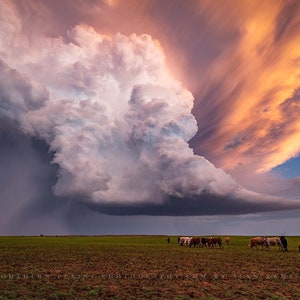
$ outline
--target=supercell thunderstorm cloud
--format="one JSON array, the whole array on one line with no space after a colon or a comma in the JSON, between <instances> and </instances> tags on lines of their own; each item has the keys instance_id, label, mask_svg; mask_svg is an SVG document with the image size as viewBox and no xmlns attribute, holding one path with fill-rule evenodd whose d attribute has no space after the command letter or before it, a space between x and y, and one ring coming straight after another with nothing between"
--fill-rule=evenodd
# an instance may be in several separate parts
<instances>
[{"instance_id":1,"label":"supercell thunderstorm cloud","mask_svg":"<svg viewBox=\"0 0 300 300\"><path fill-rule=\"evenodd\" d=\"M95 26L80 22L70 25L61 35L52 35L28 29L20 8L13 2L5 1L1 3L0 20L0 135L1 143L0 150L2 166L8 165L1 169L2 203L10 217L26 215L33 217L35 211L48 216L49 220L60 211L60 217L70 221L78 206L97 213L116 215L155 215L174 216L239 214L300 208L300 202L262 191L260 193L245 188L226 171L216 166L200 153L202 139L201 132L206 132L203 113L208 108L203 104L203 110L199 102L195 108L193 94L168 66L166 53L160 41L147 32L127 34L97 30ZM216 159L220 166L227 166L225 161L231 150L237 151L244 142L246 131L250 131L253 125L247 125L246 130L237 132L227 141L222 137L214 143L217 151L212 152L212 157L223 148L224 160ZM284 112L299 99L296 90L281 108ZM118 1L99 1L99 7L114 7ZM33 1L31 9L45 11L40 1ZM203 149L204 155L212 145L204 144ZM193 108L200 111L196 119L192 112ZM228 129L224 128L217 133L215 138ZM266 103L265 114L272 108ZM283 34L283 27L277 34ZM18 194L11 193L18 188ZM215 115L221 114L216 108ZM214 64L211 72L217 68ZM272 96L279 92L274 90ZM8 180L12 183L6 186Z\"/></svg>"},{"instance_id":2,"label":"supercell thunderstorm cloud","mask_svg":"<svg viewBox=\"0 0 300 300\"><path fill-rule=\"evenodd\" d=\"M24 57L1 63L1 116L17 122L24 133L43 139L54 153L53 162L59 166L57 181L53 190L56 195L73 196L79 195L96 203L161 203L166 195L181 198L190 195L200 195L203 191L225 195L235 192L238 187L228 174L217 169L204 158L195 155L187 143L197 131L196 121L191 112L193 101L192 94L170 76L164 65L164 55L149 36L124 36L120 34L110 37L99 35L92 28L85 26L78 26L68 33L69 40L65 43L60 39L44 41L40 57L35 56L33 61L29 60L31 51L38 53L38 49L26 51Z\"/></svg>"}]
</instances>

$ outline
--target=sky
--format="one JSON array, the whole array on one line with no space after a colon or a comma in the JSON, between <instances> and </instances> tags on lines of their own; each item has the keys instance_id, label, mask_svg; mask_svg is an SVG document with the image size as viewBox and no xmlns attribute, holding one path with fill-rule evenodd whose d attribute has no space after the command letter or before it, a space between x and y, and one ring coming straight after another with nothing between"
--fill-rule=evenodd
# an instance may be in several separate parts
<instances>
[{"instance_id":1,"label":"sky","mask_svg":"<svg viewBox=\"0 0 300 300\"><path fill-rule=\"evenodd\" d=\"M300 235L300 125L298 116L300 111L300 1L259 0L192 0L188 1L176 0L75 0L29 1L1 0L0 7L0 235L114 234L223 235Z\"/></svg>"}]
</instances>

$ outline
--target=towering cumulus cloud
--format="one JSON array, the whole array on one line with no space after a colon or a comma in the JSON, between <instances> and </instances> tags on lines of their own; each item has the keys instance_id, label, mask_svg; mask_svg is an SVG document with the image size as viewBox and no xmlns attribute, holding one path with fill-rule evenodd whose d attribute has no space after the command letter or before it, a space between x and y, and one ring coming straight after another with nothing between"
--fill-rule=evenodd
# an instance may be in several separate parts
<instances>
[{"instance_id":1,"label":"towering cumulus cloud","mask_svg":"<svg viewBox=\"0 0 300 300\"><path fill-rule=\"evenodd\" d=\"M52 162L58 165L57 180L52 191L55 195L81 199L97 209L111 213L183 214L242 212L295 207L294 203L282 203L277 199L253 193L242 188L227 174L222 170L217 168L203 157L195 155L187 142L197 133L197 124L191 112L193 105L193 95L171 76L165 65L165 58L160 45L147 34L126 36L121 34L107 36L97 33L94 28L83 24L75 26L63 37L36 37L32 40L24 35L16 12L8 5L4 4L1 17L2 23L0 41L0 92L0 118L16 121L21 131L46 142L54 155Z\"/></svg>"}]
</instances>

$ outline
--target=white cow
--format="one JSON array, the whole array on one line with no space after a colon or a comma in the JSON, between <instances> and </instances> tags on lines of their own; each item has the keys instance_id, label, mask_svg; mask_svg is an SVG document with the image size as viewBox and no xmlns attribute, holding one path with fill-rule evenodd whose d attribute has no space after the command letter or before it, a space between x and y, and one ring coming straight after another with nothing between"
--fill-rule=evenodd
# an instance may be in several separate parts
<instances>
[{"instance_id":1,"label":"white cow","mask_svg":"<svg viewBox=\"0 0 300 300\"><path fill-rule=\"evenodd\" d=\"M283 246L281 241L279 237L267 237L266 240L268 246L278 246L280 252L281 251L283 250Z\"/></svg>"},{"instance_id":2,"label":"white cow","mask_svg":"<svg viewBox=\"0 0 300 300\"><path fill-rule=\"evenodd\" d=\"M179 242L180 245L183 246L181 245L188 246L189 246L190 242L192 238L193 237L180 237Z\"/></svg>"}]
</instances>

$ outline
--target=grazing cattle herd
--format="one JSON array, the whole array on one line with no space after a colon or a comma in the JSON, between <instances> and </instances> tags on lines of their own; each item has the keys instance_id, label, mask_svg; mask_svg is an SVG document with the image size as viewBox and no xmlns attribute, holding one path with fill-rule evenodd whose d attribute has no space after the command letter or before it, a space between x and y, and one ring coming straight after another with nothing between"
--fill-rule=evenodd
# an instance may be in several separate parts
<instances>
[{"instance_id":1,"label":"grazing cattle herd","mask_svg":"<svg viewBox=\"0 0 300 300\"><path fill-rule=\"evenodd\" d=\"M198 247L205 247L212 248L215 246L221 248L225 247L223 245L222 238L220 237L180 237L179 239L178 237L178 242L181 246Z\"/></svg>"},{"instance_id":2,"label":"grazing cattle herd","mask_svg":"<svg viewBox=\"0 0 300 300\"><path fill-rule=\"evenodd\" d=\"M262 251L264 248L269 249L271 245L272 246L277 246L279 251L288 251L287 246L287 239L283 236L279 237L254 237L250 239L249 246L250 248L254 248L254 246L257 250L259 248L256 246L261 246Z\"/></svg>"},{"instance_id":3,"label":"grazing cattle herd","mask_svg":"<svg viewBox=\"0 0 300 300\"><path fill-rule=\"evenodd\" d=\"M285 236L275 237L258 237L251 237L248 246L250 249L254 248L257 250L262 249L260 250L269 249L274 246L277 247L279 251L288 251L287 240ZM197 247L203 247L212 248L217 247L223 250L224 246L221 236L215 237L193 237L183 236L178 238L178 243L180 246ZM230 237L225 237L224 241L226 246L230 245ZM298 247L300 253L300 244Z\"/></svg>"}]
</instances>

